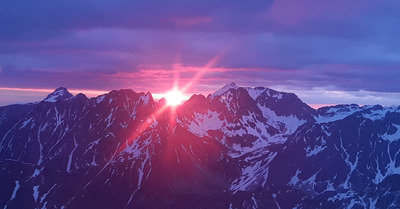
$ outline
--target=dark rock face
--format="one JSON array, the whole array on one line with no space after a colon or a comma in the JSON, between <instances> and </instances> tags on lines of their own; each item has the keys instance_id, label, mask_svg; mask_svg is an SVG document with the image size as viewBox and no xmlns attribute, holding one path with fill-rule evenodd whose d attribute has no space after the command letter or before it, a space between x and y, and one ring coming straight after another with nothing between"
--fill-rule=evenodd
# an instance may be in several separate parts
<instances>
[{"instance_id":1,"label":"dark rock face","mask_svg":"<svg viewBox=\"0 0 400 209\"><path fill-rule=\"evenodd\" d=\"M0 208L216 208L400 208L400 107L344 105L326 107L315 110L306 105L294 94L275 91L264 87L248 88L238 87L233 83L206 97L197 94L176 109L165 106L165 102L155 102L150 93L138 93L131 90L119 90L91 99L81 94L74 96L64 88L59 88L40 103L0 107Z\"/></svg>"}]
</instances>

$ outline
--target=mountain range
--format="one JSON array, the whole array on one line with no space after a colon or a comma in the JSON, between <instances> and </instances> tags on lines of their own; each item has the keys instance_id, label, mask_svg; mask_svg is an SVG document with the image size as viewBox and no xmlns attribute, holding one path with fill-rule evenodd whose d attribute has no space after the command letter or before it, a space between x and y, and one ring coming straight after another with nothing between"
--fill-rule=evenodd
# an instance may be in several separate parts
<instances>
[{"instance_id":1,"label":"mountain range","mask_svg":"<svg viewBox=\"0 0 400 209\"><path fill-rule=\"evenodd\" d=\"M381 106L338 105L313 109L299 99L295 94L276 91L265 87L240 87L233 83L208 96L194 95L180 106L168 107L163 100L155 101L150 93L138 92L131 90L118 90L93 98L88 98L82 94L72 95L63 87L57 89L40 102L0 107L0 208L8 209L21 208L162 208L207 208L211 209L256 208L400 208L400 106L385 107Z\"/></svg>"}]
</instances>

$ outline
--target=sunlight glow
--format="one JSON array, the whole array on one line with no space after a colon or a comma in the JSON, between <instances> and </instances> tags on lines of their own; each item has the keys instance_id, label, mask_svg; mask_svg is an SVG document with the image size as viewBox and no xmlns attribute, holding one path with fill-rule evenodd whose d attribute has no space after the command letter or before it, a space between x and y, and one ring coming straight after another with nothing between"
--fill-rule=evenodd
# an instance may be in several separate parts
<instances>
[{"instance_id":1,"label":"sunlight glow","mask_svg":"<svg viewBox=\"0 0 400 209\"><path fill-rule=\"evenodd\" d=\"M184 95L179 91L175 90L173 90L165 94L165 98L167 102L167 105L173 106L180 105L185 99Z\"/></svg>"},{"instance_id":2,"label":"sunlight glow","mask_svg":"<svg viewBox=\"0 0 400 209\"><path fill-rule=\"evenodd\" d=\"M211 71L211 69L222 57L223 53L221 53L212 59L202 68L196 74L183 88L179 88L179 73L177 70L174 75L174 81L173 90L165 94L153 94L154 97L160 98L164 97L166 100L166 104L156 111L150 116L133 132L126 145L131 145L135 139L137 139L146 129L157 121L156 121L164 112L169 110L171 114L169 114L170 118L169 120L169 124L168 128L171 132L170 136L173 136L172 132L176 122L174 119L176 112L176 106L182 104L183 101L188 99L190 95L184 94L186 92L207 72Z\"/></svg>"}]
</instances>

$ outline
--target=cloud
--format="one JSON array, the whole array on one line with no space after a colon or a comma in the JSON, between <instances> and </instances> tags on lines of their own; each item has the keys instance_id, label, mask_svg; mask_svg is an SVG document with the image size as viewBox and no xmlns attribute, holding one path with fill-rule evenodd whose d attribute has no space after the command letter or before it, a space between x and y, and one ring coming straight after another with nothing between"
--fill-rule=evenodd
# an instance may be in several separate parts
<instances>
[{"instance_id":1,"label":"cloud","mask_svg":"<svg viewBox=\"0 0 400 209\"><path fill-rule=\"evenodd\" d=\"M272 3L272 1L255 1L245 2L238 0L230 1L226 0L216 1L207 0L201 1L190 1L178 0L166 1L144 0L131 1L125 0L103 0L97 1L91 0L83 2L75 0L69 1L58 1L44 0L40 2L28 2L20 0L14 1L2 1L0 4L0 12L2 16L0 23L1 28L6 28L9 30L1 30L0 37L8 39L19 38L29 38L26 36L31 36L31 38L46 38L75 30L99 28L128 28L132 29L149 28L165 28L176 29L176 26L195 26L201 23L207 23L211 22L212 17L222 13L231 16L251 15L252 13L261 11L268 8Z\"/></svg>"},{"instance_id":2,"label":"cloud","mask_svg":"<svg viewBox=\"0 0 400 209\"><path fill-rule=\"evenodd\" d=\"M222 57L215 67L238 70L220 75L228 83L232 79L238 80L245 79L251 82L255 79L264 81L265 85L278 83L311 87L316 86L335 85L344 90L400 91L399 87L393 79L398 76L399 59L394 51L390 46L380 45L375 42L367 43L363 40L354 41L319 37L312 38L301 36L281 36L270 33L261 33L241 35L221 32L208 33L184 31L186 32L142 30L110 29L99 29L94 30L74 32L58 41L35 42L22 44L8 43L0 55L0 65L9 66L8 71L14 71L19 75L23 72L38 71L37 75L42 75L43 72L58 73L75 77L80 74L92 74L93 80L98 75L112 75L120 72L131 73L143 73L142 66L150 66L166 70L178 63L190 67L197 67L205 65L208 61L218 54L224 52ZM92 88L96 88L97 83L93 82ZM112 85L110 80L110 87L119 85Z\"/></svg>"},{"instance_id":3,"label":"cloud","mask_svg":"<svg viewBox=\"0 0 400 209\"><path fill-rule=\"evenodd\" d=\"M44 0L37 2L15 0L0 2L0 64L2 70L0 80L1 85L17 87L54 88L62 85L75 88L108 90L123 88L133 88L139 91L156 90L169 87L178 73L183 83L195 75L197 71L217 55L222 55L209 72L204 74L193 90L202 92L214 90L232 81L250 86L261 85L311 89L332 86L341 91L400 92L398 83L400 58L400 28L396 26L400 19L400 2L393 0L379 2L367 0L333 1L305 0L300 3L294 0L267 1L251 0L194 1L174 0L170 1L140 0L135 1L121 0L58 1Z\"/></svg>"},{"instance_id":4,"label":"cloud","mask_svg":"<svg viewBox=\"0 0 400 209\"><path fill-rule=\"evenodd\" d=\"M292 89L292 92L294 92L306 103L316 107L339 104L349 104L370 105L374 105L379 104L385 106L397 105L400 104L400 93L387 93L367 91L359 90L361 91L344 91L332 90L331 91L332 87L321 87L317 88L303 90L299 89L295 90ZM285 87L276 87L279 89L285 89Z\"/></svg>"}]
</instances>

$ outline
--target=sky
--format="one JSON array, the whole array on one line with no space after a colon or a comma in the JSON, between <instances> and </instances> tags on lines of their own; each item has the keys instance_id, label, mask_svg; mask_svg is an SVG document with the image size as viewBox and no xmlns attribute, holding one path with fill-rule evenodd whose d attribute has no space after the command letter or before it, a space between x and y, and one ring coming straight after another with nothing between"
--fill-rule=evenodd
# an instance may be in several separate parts
<instances>
[{"instance_id":1,"label":"sky","mask_svg":"<svg viewBox=\"0 0 400 209\"><path fill-rule=\"evenodd\" d=\"M334 0L281 0L277 1L267 0L200 0L92 0L80 1L76 0L62 1L47 0L31 1L0 1L0 105L41 100L54 89L63 86L74 92L80 91L92 96L116 89L130 89L161 94L176 85L180 88L187 86L185 94L209 94L232 82L240 86L263 86L282 91L295 93L305 102L313 106L350 103L365 104L400 105L400 0Z\"/></svg>"}]
</instances>

